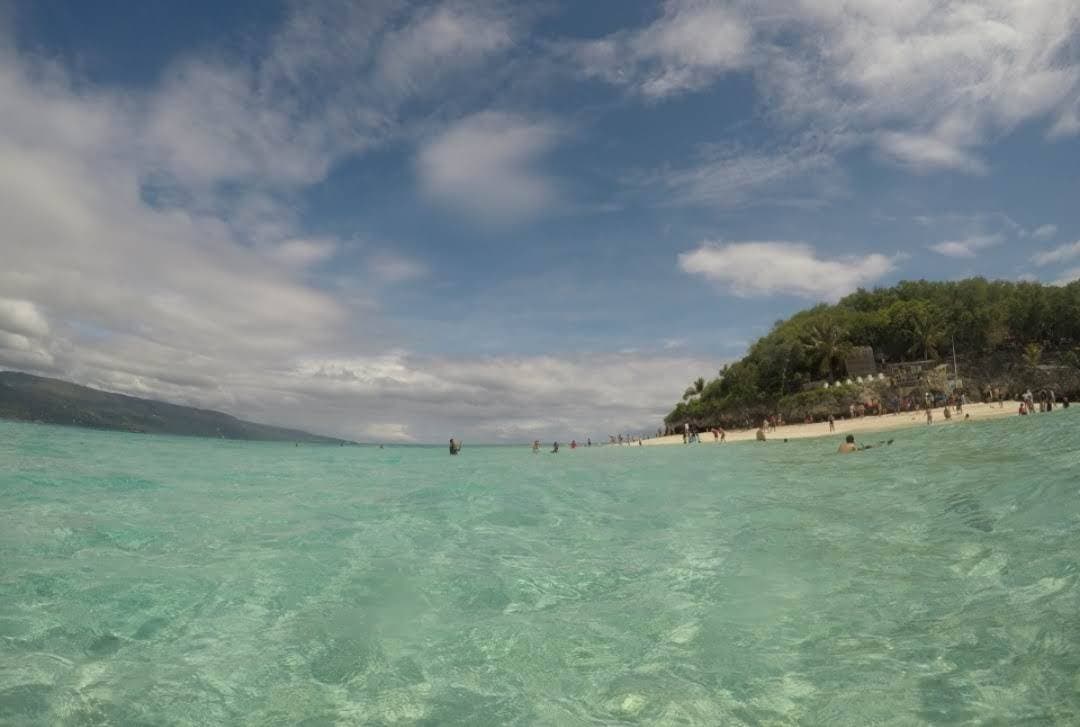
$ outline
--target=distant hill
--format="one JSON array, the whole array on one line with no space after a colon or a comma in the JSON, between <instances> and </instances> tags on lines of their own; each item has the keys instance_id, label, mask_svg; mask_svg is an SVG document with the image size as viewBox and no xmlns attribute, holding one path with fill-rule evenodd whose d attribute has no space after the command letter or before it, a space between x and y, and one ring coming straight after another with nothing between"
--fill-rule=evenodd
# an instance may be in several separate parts
<instances>
[{"instance_id":1,"label":"distant hill","mask_svg":"<svg viewBox=\"0 0 1080 727\"><path fill-rule=\"evenodd\" d=\"M241 440L280 441L337 444L344 440L311 434L307 432L248 422L220 412L188 407L102 391L60 380L11 371L0 371L0 418L131 432L196 436Z\"/></svg>"}]
</instances>

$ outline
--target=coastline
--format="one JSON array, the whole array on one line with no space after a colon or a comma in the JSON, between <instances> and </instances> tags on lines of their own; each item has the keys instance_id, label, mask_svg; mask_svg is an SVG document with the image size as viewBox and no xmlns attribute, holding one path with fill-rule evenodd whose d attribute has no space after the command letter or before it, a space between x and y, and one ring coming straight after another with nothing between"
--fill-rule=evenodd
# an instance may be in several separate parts
<instances>
[{"instance_id":1,"label":"coastline","mask_svg":"<svg viewBox=\"0 0 1080 727\"><path fill-rule=\"evenodd\" d=\"M835 420L835 431L829 432L827 422L818 422L810 424L786 424L766 434L768 440L798 439L824 437L841 437L849 433L856 435L874 433L927 425L924 410L911 412ZM999 408L998 404L971 403L964 407L964 413L958 416L954 411L952 420L945 420L942 406L933 410L933 426L951 426L965 423L964 414L970 414L970 421L980 421L1018 416L1017 410L1019 403L1015 401L1005 401L1004 406ZM726 431L726 442L755 441L756 428ZM683 445L682 434L642 440L643 446ZM714 444L712 432L701 432L700 444ZM1041 416L1037 413L1032 416Z\"/></svg>"}]
</instances>

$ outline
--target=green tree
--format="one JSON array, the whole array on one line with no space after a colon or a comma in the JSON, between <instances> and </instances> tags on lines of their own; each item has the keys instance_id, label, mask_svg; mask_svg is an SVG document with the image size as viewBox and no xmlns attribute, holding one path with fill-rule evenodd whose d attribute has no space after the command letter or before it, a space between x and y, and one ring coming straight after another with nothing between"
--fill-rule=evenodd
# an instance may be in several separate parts
<instances>
[{"instance_id":1,"label":"green tree","mask_svg":"<svg viewBox=\"0 0 1080 727\"><path fill-rule=\"evenodd\" d=\"M1065 353L1062 357L1062 363L1066 366L1080 370L1080 349L1075 349Z\"/></svg>"},{"instance_id":2,"label":"green tree","mask_svg":"<svg viewBox=\"0 0 1080 727\"><path fill-rule=\"evenodd\" d=\"M1024 349L1023 354L1023 358L1026 365L1031 369L1037 368L1041 360L1043 349L1038 343L1029 343Z\"/></svg>"},{"instance_id":3,"label":"green tree","mask_svg":"<svg viewBox=\"0 0 1080 727\"><path fill-rule=\"evenodd\" d=\"M812 360L816 361L818 373L831 377L841 371L845 356L849 353L851 346L847 339L847 331L835 323L827 322L813 326L808 330L804 343L804 347Z\"/></svg>"},{"instance_id":4,"label":"green tree","mask_svg":"<svg viewBox=\"0 0 1080 727\"><path fill-rule=\"evenodd\" d=\"M940 313L924 300L909 300L899 302L890 307L888 312L893 335L902 340L906 347L902 347L904 355L930 359L937 355L939 346L945 335L944 321Z\"/></svg>"}]
</instances>

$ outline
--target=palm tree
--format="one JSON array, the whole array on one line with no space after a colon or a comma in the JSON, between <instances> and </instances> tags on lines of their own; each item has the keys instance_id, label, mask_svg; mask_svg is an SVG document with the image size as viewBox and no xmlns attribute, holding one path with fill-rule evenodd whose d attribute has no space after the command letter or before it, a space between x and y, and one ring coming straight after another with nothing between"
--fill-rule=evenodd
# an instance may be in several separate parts
<instances>
[{"instance_id":1,"label":"palm tree","mask_svg":"<svg viewBox=\"0 0 1080 727\"><path fill-rule=\"evenodd\" d=\"M698 379L694 381L693 386L696 395L700 395L704 390L706 382L703 377L699 377Z\"/></svg>"},{"instance_id":2,"label":"palm tree","mask_svg":"<svg viewBox=\"0 0 1080 727\"><path fill-rule=\"evenodd\" d=\"M804 348L818 361L819 373L830 376L839 369L850 349L850 344L847 340L847 331L834 323L814 325L810 328L806 339L803 343Z\"/></svg>"},{"instance_id":3,"label":"palm tree","mask_svg":"<svg viewBox=\"0 0 1080 727\"><path fill-rule=\"evenodd\" d=\"M930 359L937 356L937 346L944 335L944 329L940 321L932 315L925 313L909 316L906 332L911 343L907 353L917 355L921 352L924 359Z\"/></svg>"},{"instance_id":4,"label":"palm tree","mask_svg":"<svg viewBox=\"0 0 1080 727\"><path fill-rule=\"evenodd\" d=\"M695 387L691 386L684 391L682 398L685 402L695 396L697 392L696 393Z\"/></svg>"},{"instance_id":5,"label":"palm tree","mask_svg":"<svg viewBox=\"0 0 1080 727\"><path fill-rule=\"evenodd\" d=\"M1023 353L1024 361L1030 369L1035 369L1039 364L1041 360L1042 348L1038 343L1029 343L1025 348Z\"/></svg>"}]
</instances>

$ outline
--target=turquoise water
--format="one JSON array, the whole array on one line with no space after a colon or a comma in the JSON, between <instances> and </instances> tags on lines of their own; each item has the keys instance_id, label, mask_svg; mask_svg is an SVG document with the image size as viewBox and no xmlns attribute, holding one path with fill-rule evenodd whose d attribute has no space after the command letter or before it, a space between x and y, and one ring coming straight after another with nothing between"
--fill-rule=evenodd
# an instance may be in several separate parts
<instances>
[{"instance_id":1,"label":"turquoise water","mask_svg":"<svg viewBox=\"0 0 1080 727\"><path fill-rule=\"evenodd\" d=\"M454 459L441 448L338 448L153 437L0 422L0 725L762 725L1079 724L1080 713L1080 409L1048 415L900 431L889 448L840 457L834 440L648 448L600 448L532 456L527 448L467 448Z\"/></svg>"}]
</instances>

